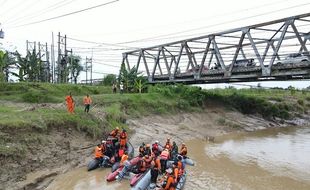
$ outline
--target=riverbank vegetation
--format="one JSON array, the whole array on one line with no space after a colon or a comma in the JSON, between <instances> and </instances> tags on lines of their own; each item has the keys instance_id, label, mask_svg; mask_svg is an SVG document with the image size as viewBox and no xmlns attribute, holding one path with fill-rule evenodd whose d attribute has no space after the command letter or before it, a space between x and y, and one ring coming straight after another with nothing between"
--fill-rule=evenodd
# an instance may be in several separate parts
<instances>
[{"instance_id":1,"label":"riverbank vegetation","mask_svg":"<svg viewBox=\"0 0 310 190\"><path fill-rule=\"evenodd\" d=\"M40 133L46 133L54 128L73 128L79 131L83 131L89 136L93 138L103 137L110 129L119 126L126 128L126 119L134 117L141 117L150 115L171 114L182 112L200 112L208 108L209 103L216 104L247 114L257 114L267 119L288 119L308 113L310 106L310 95L309 91L302 91L294 89L285 90L281 89L244 89L238 90L233 88L223 89L203 90L198 87L192 87L180 85L165 85L148 86L148 93L113 94L111 87L74 85L64 84L30 83L0 83L0 101L2 105L0 109L0 126L1 130L0 137L0 155L7 156L14 151L9 150L12 146L7 146L8 143L21 143L26 141L33 141L33 139L39 139ZM75 114L68 114L64 102L64 97L71 91L76 102L76 107ZM93 104L89 114L84 113L82 99L86 94L90 94L93 100ZM24 133L31 133L31 139Z\"/></svg>"}]
</instances>

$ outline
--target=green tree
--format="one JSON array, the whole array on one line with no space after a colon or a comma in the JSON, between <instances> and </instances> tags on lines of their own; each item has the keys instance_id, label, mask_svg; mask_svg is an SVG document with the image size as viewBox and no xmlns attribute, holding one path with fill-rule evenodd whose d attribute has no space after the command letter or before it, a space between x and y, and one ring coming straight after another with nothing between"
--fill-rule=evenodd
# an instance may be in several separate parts
<instances>
[{"instance_id":1,"label":"green tree","mask_svg":"<svg viewBox=\"0 0 310 190\"><path fill-rule=\"evenodd\" d=\"M71 78L75 85L76 83L77 85L77 79L80 74L80 73L83 69L83 68L80 62L81 62L81 57L76 55L70 55L69 58L70 64L68 68L68 71L70 71L66 73L71 73Z\"/></svg>"},{"instance_id":2,"label":"green tree","mask_svg":"<svg viewBox=\"0 0 310 190\"><path fill-rule=\"evenodd\" d=\"M102 82L100 83L105 86L109 86L116 82L116 75L112 74L108 74L108 75L104 77Z\"/></svg>"}]
</instances>

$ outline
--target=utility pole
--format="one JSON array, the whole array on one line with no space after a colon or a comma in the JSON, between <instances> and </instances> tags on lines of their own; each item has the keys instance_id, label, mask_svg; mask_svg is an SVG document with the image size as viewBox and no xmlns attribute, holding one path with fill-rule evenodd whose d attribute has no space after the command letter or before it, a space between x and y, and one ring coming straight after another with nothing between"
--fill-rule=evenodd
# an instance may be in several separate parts
<instances>
[{"instance_id":1,"label":"utility pole","mask_svg":"<svg viewBox=\"0 0 310 190\"><path fill-rule=\"evenodd\" d=\"M86 84L88 84L88 71L90 68L91 74L91 79L90 80L92 85L92 58L87 58L86 56L86 68L85 66L86 74ZM90 66L87 65L90 64Z\"/></svg>"},{"instance_id":2,"label":"utility pole","mask_svg":"<svg viewBox=\"0 0 310 190\"><path fill-rule=\"evenodd\" d=\"M51 70L51 82L54 83L55 81L55 56L54 41L54 35L52 31L52 37L51 52L51 65L52 63Z\"/></svg>"},{"instance_id":3,"label":"utility pole","mask_svg":"<svg viewBox=\"0 0 310 190\"><path fill-rule=\"evenodd\" d=\"M26 54L28 54L28 52L32 53L32 51L36 52L36 42L31 42L27 40L26 41L26 52L27 50Z\"/></svg>"},{"instance_id":4,"label":"utility pole","mask_svg":"<svg viewBox=\"0 0 310 190\"><path fill-rule=\"evenodd\" d=\"M90 66L91 72L91 86L93 83L93 76L92 78L93 70L93 62L92 64L93 56L93 49L92 47L92 52L90 64L92 65Z\"/></svg>"},{"instance_id":5,"label":"utility pole","mask_svg":"<svg viewBox=\"0 0 310 190\"><path fill-rule=\"evenodd\" d=\"M41 63L39 71L39 75L37 79L38 80L42 82L50 82L50 67L49 54L48 47L47 43L43 44L42 45L39 41L38 44L39 57L42 62ZM43 51L43 55L42 53Z\"/></svg>"},{"instance_id":6,"label":"utility pole","mask_svg":"<svg viewBox=\"0 0 310 190\"><path fill-rule=\"evenodd\" d=\"M65 56L66 60L66 63L69 64L69 69L71 65L71 70L72 68L72 49L69 51L70 50L66 50ZM66 73L66 76L69 76L69 79L71 79L71 84L72 82L72 72L69 71L69 73ZM68 54L68 52L70 52L71 56L70 61L67 59L69 59ZM69 80L67 81L65 82L69 82ZM67 78L65 79L67 80Z\"/></svg>"},{"instance_id":7,"label":"utility pole","mask_svg":"<svg viewBox=\"0 0 310 190\"><path fill-rule=\"evenodd\" d=\"M67 39L65 34L65 36L61 36L59 31L58 36L58 60L57 64L58 78L58 83L63 83L67 82L67 78L68 74L66 70L67 70L68 60L68 54L66 53L71 52L66 49L67 47Z\"/></svg>"}]
</instances>

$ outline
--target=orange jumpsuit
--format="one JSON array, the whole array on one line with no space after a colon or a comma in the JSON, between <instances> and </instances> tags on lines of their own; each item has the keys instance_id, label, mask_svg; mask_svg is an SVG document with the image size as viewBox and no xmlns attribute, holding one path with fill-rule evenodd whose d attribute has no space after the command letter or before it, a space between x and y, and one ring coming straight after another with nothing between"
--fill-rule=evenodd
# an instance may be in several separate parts
<instances>
[{"instance_id":1,"label":"orange jumpsuit","mask_svg":"<svg viewBox=\"0 0 310 190\"><path fill-rule=\"evenodd\" d=\"M68 95L70 96L66 96L66 100L65 98L66 101L67 107L69 113L73 113L74 111L74 101L72 97L73 96Z\"/></svg>"}]
</instances>

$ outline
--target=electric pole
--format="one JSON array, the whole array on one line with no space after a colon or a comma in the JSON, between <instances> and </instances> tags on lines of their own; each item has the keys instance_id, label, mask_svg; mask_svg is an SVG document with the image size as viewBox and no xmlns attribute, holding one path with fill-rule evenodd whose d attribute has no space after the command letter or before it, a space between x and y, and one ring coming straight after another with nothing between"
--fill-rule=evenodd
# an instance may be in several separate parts
<instances>
[{"instance_id":1,"label":"electric pole","mask_svg":"<svg viewBox=\"0 0 310 190\"><path fill-rule=\"evenodd\" d=\"M51 65L52 63L51 70L51 82L54 83L55 83L55 56L54 41L54 35L52 31L52 37L51 52Z\"/></svg>"},{"instance_id":2,"label":"electric pole","mask_svg":"<svg viewBox=\"0 0 310 190\"><path fill-rule=\"evenodd\" d=\"M26 54L28 54L28 52L32 53L34 51L36 54L36 42L29 42L27 39L26 41L26 52L27 50Z\"/></svg>"},{"instance_id":3,"label":"electric pole","mask_svg":"<svg viewBox=\"0 0 310 190\"><path fill-rule=\"evenodd\" d=\"M88 71L90 68L91 74L91 79L90 80L92 85L92 58L87 58L86 56L86 63L85 61L86 67L85 65L86 77L86 84L88 84ZM90 65L91 66L88 65L89 63Z\"/></svg>"},{"instance_id":4,"label":"electric pole","mask_svg":"<svg viewBox=\"0 0 310 190\"><path fill-rule=\"evenodd\" d=\"M67 39L65 34L65 36L61 36L59 31L58 36L58 57L57 68L58 80L57 78L58 83L64 83L68 82L68 73L67 69L68 63L68 52L71 52L66 49L67 47Z\"/></svg>"}]
</instances>

